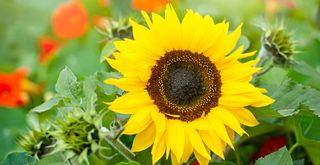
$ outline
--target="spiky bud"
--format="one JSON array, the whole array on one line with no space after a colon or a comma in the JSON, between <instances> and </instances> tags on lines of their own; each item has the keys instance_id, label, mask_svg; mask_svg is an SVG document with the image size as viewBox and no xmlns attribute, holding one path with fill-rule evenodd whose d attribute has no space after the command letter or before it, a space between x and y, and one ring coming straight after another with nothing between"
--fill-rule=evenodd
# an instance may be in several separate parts
<instances>
[{"instance_id":1,"label":"spiky bud","mask_svg":"<svg viewBox=\"0 0 320 165\"><path fill-rule=\"evenodd\" d=\"M129 20L127 19L119 19L118 21L110 19L108 23L108 26L106 26L105 32L102 33L107 36L107 40L120 39L128 38L132 39L132 27L129 23Z\"/></svg>"},{"instance_id":2,"label":"spiky bud","mask_svg":"<svg viewBox=\"0 0 320 165\"><path fill-rule=\"evenodd\" d=\"M39 129L33 128L35 129L31 129L27 135L21 135L18 137L18 141L21 147L26 151L32 156L36 158L36 159L40 159L49 154L54 150L56 142L55 138L49 133L48 129L42 129L44 128Z\"/></svg>"},{"instance_id":3,"label":"spiky bud","mask_svg":"<svg viewBox=\"0 0 320 165\"><path fill-rule=\"evenodd\" d=\"M101 125L104 114L97 114L87 111L87 112L80 109L76 109L64 115L62 119L58 120L57 122L53 124L56 130L52 132L53 136L57 139L57 147L55 152L63 151L66 159L73 159L73 158L77 159L79 163L86 161L88 164L88 160L87 156L92 153L95 153L100 147L100 145L107 132L103 129Z\"/></svg>"},{"instance_id":4,"label":"spiky bud","mask_svg":"<svg viewBox=\"0 0 320 165\"><path fill-rule=\"evenodd\" d=\"M283 25L283 22L282 24L267 28L265 34L263 37L263 44L264 48L268 51L268 53L273 59L273 63L281 66L285 67L290 63L290 59L293 55L295 52L295 43L292 38L292 34L287 31Z\"/></svg>"}]
</instances>

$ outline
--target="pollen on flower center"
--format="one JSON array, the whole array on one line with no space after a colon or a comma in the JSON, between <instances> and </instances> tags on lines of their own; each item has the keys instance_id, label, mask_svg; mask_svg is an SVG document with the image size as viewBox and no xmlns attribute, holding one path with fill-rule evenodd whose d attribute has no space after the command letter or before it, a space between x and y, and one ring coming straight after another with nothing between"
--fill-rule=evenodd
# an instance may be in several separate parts
<instances>
[{"instance_id":1,"label":"pollen on flower center","mask_svg":"<svg viewBox=\"0 0 320 165\"><path fill-rule=\"evenodd\" d=\"M214 64L206 57L204 55L184 50L174 50L176 51L167 52L163 57L158 60L156 65L152 69L152 73L147 85L147 89L149 94L161 112L165 114L167 118L174 119L178 119L182 121L192 121L210 112L210 109L217 106L221 91L221 84L220 75Z\"/></svg>"},{"instance_id":2,"label":"pollen on flower center","mask_svg":"<svg viewBox=\"0 0 320 165\"><path fill-rule=\"evenodd\" d=\"M167 77L163 80L164 86L164 93L167 98L171 101L179 106L185 106L193 104L193 103L201 98L205 93L206 88L207 88L205 83L204 85L204 79L200 69L198 67L191 64L187 62L181 61L169 65L168 70Z\"/></svg>"}]
</instances>

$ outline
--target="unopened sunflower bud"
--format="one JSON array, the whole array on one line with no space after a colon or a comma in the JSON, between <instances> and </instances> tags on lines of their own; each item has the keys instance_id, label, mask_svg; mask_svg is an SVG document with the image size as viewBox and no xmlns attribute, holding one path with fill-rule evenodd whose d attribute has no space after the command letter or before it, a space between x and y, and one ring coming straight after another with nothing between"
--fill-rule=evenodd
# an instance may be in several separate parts
<instances>
[{"instance_id":1,"label":"unopened sunflower bud","mask_svg":"<svg viewBox=\"0 0 320 165\"><path fill-rule=\"evenodd\" d=\"M110 24L109 25L106 29L107 40L120 39L128 38L130 39L134 38L132 36L132 27L129 23L128 19L119 19L118 21L112 20L110 20Z\"/></svg>"},{"instance_id":2,"label":"unopened sunflower bud","mask_svg":"<svg viewBox=\"0 0 320 165\"><path fill-rule=\"evenodd\" d=\"M55 138L49 133L48 129L31 129L27 135L20 135L22 136L18 137L18 141L21 147L26 151L32 156L36 158L36 159L40 159L49 154L54 150L56 142Z\"/></svg>"},{"instance_id":3,"label":"unopened sunflower bud","mask_svg":"<svg viewBox=\"0 0 320 165\"><path fill-rule=\"evenodd\" d=\"M277 26L269 28L265 33L263 40L264 47L268 52L268 53L273 59L273 63L284 67L288 65L290 63L290 59L295 52L295 41L293 41L291 33L287 32L283 25L279 25L281 26Z\"/></svg>"},{"instance_id":4,"label":"unopened sunflower bud","mask_svg":"<svg viewBox=\"0 0 320 165\"><path fill-rule=\"evenodd\" d=\"M54 126L57 129L51 133L57 138L57 148L54 152L64 151L65 159L73 159L73 158L77 159L79 163L86 161L88 164L88 157L91 153L95 153L99 148L102 141L106 133L102 129L102 119L105 114L96 114L92 115L89 111L84 111L79 109L75 109L75 110L71 112L66 114L63 119L61 119L54 124Z\"/></svg>"}]
</instances>

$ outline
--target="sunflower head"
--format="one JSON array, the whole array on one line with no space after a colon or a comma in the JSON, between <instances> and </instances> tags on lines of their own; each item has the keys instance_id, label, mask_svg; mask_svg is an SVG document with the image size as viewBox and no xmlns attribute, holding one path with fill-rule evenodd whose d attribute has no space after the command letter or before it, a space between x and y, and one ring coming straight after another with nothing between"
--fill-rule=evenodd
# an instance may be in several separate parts
<instances>
[{"instance_id":1,"label":"sunflower head","mask_svg":"<svg viewBox=\"0 0 320 165\"><path fill-rule=\"evenodd\" d=\"M286 66L290 63L290 59L295 52L295 42L292 38L292 34L287 31L284 27L283 24L279 26L278 25L269 28L266 32L264 37L263 38L263 43L265 48L273 58L273 62L281 66Z\"/></svg>"},{"instance_id":2,"label":"sunflower head","mask_svg":"<svg viewBox=\"0 0 320 165\"><path fill-rule=\"evenodd\" d=\"M49 129L45 129L41 128L42 129L35 129L37 128L30 130L28 134L26 135L22 135L18 137L18 141L21 147L26 151L32 156L36 158L36 159L40 159L48 154L49 154L54 150L56 142L55 138L50 134Z\"/></svg>"},{"instance_id":3,"label":"sunflower head","mask_svg":"<svg viewBox=\"0 0 320 165\"><path fill-rule=\"evenodd\" d=\"M84 160L88 162L87 157L89 154L94 153L98 150L101 142L105 136L105 132L101 128L103 114L90 114L89 112L85 112L79 109L75 109L74 111L66 114L63 119L57 121L54 125L56 130L52 132L53 136L57 139L57 143L58 145L55 151L65 151L66 155L66 159L77 157L79 162L81 162Z\"/></svg>"},{"instance_id":4,"label":"sunflower head","mask_svg":"<svg viewBox=\"0 0 320 165\"><path fill-rule=\"evenodd\" d=\"M147 27L130 20L132 27L133 39L126 39L114 42L118 51L113 54L116 59L106 58L109 64L123 74L121 79L106 79L106 83L114 85L128 92L110 103L109 109L122 114L131 114L130 118L124 127L124 134L136 135L133 142L132 151L137 152L152 146L152 157L154 165L164 154L167 158L171 157L172 164L181 164L187 161L193 153L201 164L208 164L212 152L224 159L223 152L227 144L233 148L232 140L236 131L240 135L247 133L241 128L241 124L248 126L254 126L258 124L257 119L244 107L250 106L261 107L269 104L274 101L263 94L266 90L254 87L250 82L253 73L257 72L260 68L253 68L257 60L241 63L238 59L254 55L254 53L243 53L243 45L234 50L241 33L241 24L234 32L228 33L230 24L225 21L216 24L210 16L202 16L189 9L181 21L180 21L171 5L167 5L165 12L165 17L152 13L152 20L147 13L141 12L147 23Z\"/></svg>"}]
</instances>

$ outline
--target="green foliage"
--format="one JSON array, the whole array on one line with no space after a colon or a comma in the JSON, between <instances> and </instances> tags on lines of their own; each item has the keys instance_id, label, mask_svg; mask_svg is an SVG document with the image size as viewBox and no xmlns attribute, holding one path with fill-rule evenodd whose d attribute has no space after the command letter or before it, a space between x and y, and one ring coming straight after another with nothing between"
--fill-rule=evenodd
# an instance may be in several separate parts
<instances>
[{"instance_id":1,"label":"green foliage","mask_svg":"<svg viewBox=\"0 0 320 165\"><path fill-rule=\"evenodd\" d=\"M319 117L311 116L300 116L299 119L299 124L301 128L303 135L305 138L311 140L320 141L320 119Z\"/></svg>"},{"instance_id":2,"label":"green foliage","mask_svg":"<svg viewBox=\"0 0 320 165\"><path fill-rule=\"evenodd\" d=\"M133 161L129 161L131 162L122 162L115 164L118 165L140 165L140 163Z\"/></svg>"},{"instance_id":3,"label":"green foliage","mask_svg":"<svg viewBox=\"0 0 320 165\"><path fill-rule=\"evenodd\" d=\"M56 84L55 88L58 94L59 94L65 97L75 97L79 95L81 91L78 90L80 89L79 86L80 86L79 82L78 82L76 77L72 71L68 68L67 67L61 71Z\"/></svg>"},{"instance_id":4,"label":"green foliage","mask_svg":"<svg viewBox=\"0 0 320 165\"><path fill-rule=\"evenodd\" d=\"M236 165L236 164L230 161L221 161L223 162L219 162L209 163L209 165Z\"/></svg>"},{"instance_id":5,"label":"green foliage","mask_svg":"<svg viewBox=\"0 0 320 165\"><path fill-rule=\"evenodd\" d=\"M22 165L36 163L37 161L36 159L26 154L26 152L15 152L10 154L9 154L5 160L4 159L3 165Z\"/></svg>"},{"instance_id":6,"label":"green foliage","mask_svg":"<svg viewBox=\"0 0 320 165\"><path fill-rule=\"evenodd\" d=\"M31 112L37 112L39 113L47 111L58 105L62 99L62 98L58 96L55 96L51 98L47 101L36 107L31 110Z\"/></svg>"},{"instance_id":7,"label":"green foliage","mask_svg":"<svg viewBox=\"0 0 320 165\"><path fill-rule=\"evenodd\" d=\"M0 134L1 132L0 140L1 144L0 151L0 161L4 160L3 159L7 154L9 152L16 150L16 141L17 137L21 131L27 129L25 128L27 124L25 117L27 113L21 109L14 109L0 108L0 123L1 121L0 128Z\"/></svg>"},{"instance_id":8,"label":"green foliage","mask_svg":"<svg viewBox=\"0 0 320 165\"><path fill-rule=\"evenodd\" d=\"M110 57L112 54L116 49L113 43L113 40L111 40L107 42L105 46L104 46L100 55L100 62L104 62L106 57Z\"/></svg>"},{"instance_id":9,"label":"green foliage","mask_svg":"<svg viewBox=\"0 0 320 165\"><path fill-rule=\"evenodd\" d=\"M272 164L273 165L293 165L292 159L290 155L290 154L286 148L287 147L282 147L277 151L270 154L264 157L259 159L256 161L256 165L268 165Z\"/></svg>"},{"instance_id":10,"label":"green foliage","mask_svg":"<svg viewBox=\"0 0 320 165\"><path fill-rule=\"evenodd\" d=\"M300 106L303 105L307 106L315 115L320 116L320 106L319 102L320 98L320 92L310 87L307 87L301 84L298 84L289 79L287 79L282 82L279 86L275 85L268 85L264 86L268 89L268 95L277 101L275 103L271 105L271 108L277 110L277 112L283 116L290 116L296 114L300 112Z\"/></svg>"}]
</instances>

